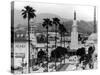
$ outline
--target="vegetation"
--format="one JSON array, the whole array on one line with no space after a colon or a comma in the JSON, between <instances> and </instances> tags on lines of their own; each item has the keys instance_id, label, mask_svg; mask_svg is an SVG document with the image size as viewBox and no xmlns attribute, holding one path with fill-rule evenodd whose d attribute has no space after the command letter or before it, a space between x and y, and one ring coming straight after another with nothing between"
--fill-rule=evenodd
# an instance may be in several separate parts
<instances>
[{"instance_id":1,"label":"vegetation","mask_svg":"<svg viewBox=\"0 0 100 75\"><path fill-rule=\"evenodd\" d=\"M57 38L56 40L57 34L57 30L60 23L60 19L55 17L54 19L53 17L53 23L55 26L55 47L56 49Z\"/></svg>"},{"instance_id":2,"label":"vegetation","mask_svg":"<svg viewBox=\"0 0 100 75\"><path fill-rule=\"evenodd\" d=\"M42 25L42 26L46 28L47 32L47 63L48 65L48 32L49 26L52 26L52 21L48 18L43 19L44 21ZM47 66L47 67L48 67L49 66Z\"/></svg>"},{"instance_id":3,"label":"vegetation","mask_svg":"<svg viewBox=\"0 0 100 75\"><path fill-rule=\"evenodd\" d=\"M27 17L28 21L28 34L29 38L28 36L29 44L29 53L28 51L29 55L29 64L30 62L30 19L34 18L35 16L36 18L35 9L33 9L33 8L29 6L25 6L23 10L22 8L22 15L25 20ZM30 65L29 67L29 74L30 72Z\"/></svg>"},{"instance_id":4,"label":"vegetation","mask_svg":"<svg viewBox=\"0 0 100 75\"><path fill-rule=\"evenodd\" d=\"M66 29L63 24L60 24L59 27L59 32L61 36L61 47L62 45L62 37L63 35L65 39L65 37ZM65 40L64 39L64 41L65 41Z\"/></svg>"}]
</instances>

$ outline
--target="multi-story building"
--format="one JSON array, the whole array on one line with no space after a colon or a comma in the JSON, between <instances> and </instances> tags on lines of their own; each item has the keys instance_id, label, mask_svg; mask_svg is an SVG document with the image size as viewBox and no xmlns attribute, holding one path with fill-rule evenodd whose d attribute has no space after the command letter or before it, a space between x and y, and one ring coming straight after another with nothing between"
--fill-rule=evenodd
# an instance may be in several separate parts
<instances>
[{"instance_id":1,"label":"multi-story building","mask_svg":"<svg viewBox=\"0 0 100 75\"><path fill-rule=\"evenodd\" d=\"M21 67L22 69L22 71L20 72L28 73L28 56L29 58L28 53L28 49L29 51L28 47L29 49L28 44L28 40L25 32L19 31L15 33L14 36L14 51L13 49L14 57L14 68L16 68ZM27 64L25 66L21 65L23 64ZM15 72L16 72L16 71L15 70Z\"/></svg>"},{"instance_id":2,"label":"multi-story building","mask_svg":"<svg viewBox=\"0 0 100 75\"><path fill-rule=\"evenodd\" d=\"M11 61L14 61L14 66L15 68L20 67L24 67L22 66L23 62L24 64L28 64L23 68L27 68L22 70L24 71L22 72L27 73L29 68L28 67L29 64L33 64L32 63L31 60L36 59L37 59L37 51L38 53L37 48L37 42L36 37L34 33L30 33L30 50L29 48L29 42L28 37L29 39L28 32L27 31L19 30L15 32L14 35L14 42L13 46L14 44L13 48L14 47L12 51L13 54L14 52L14 57L13 55L14 60ZM29 49L30 51L30 58L29 57ZM30 59L30 62L30 63L27 61ZM29 65L31 66L33 65Z\"/></svg>"}]
</instances>

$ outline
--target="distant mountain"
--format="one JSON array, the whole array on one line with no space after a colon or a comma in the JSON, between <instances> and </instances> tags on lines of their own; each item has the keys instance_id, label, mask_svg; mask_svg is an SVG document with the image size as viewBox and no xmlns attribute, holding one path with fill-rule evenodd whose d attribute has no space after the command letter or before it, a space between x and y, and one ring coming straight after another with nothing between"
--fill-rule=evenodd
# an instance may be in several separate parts
<instances>
[{"instance_id":1,"label":"distant mountain","mask_svg":"<svg viewBox=\"0 0 100 75\"><path fill-rule=\"evenodd\" d=\"M42 13L40 14L36 14L36 17L35 18L31 20L31 22L36 23L42 23L44 18L48 18L53 19L51 18L57 17L62 21L66 21L68 19L62 18L59 16L55 14L47 13ZM27 26L27 19L23 19L22 15L20 14L22 13L21 10L16 10L15 8L14 13L14 21L15 27L18 27L16 26L20 24L26 26Z\"/></svg>"},{"instance_id":2,"label":"distant mountain","mask_svg":"<svg viewBox=\"0 0 100 75\"><path fill-rule=\"evenodd\" d=\"M82 21L78 21L78 26L79 32L85 33L85 32L89 33L94 31L94 25L92 21L90 22L85 21L81 20Z\"/></svg>"},{"instance_id":3,"label":"distant mountain","mask_svg":"<svg viewBox=\"0 0 100 75\"><path fill-rule=\"evenodd\" d=\"M93 32L94 28L93 29L94 25L92 21L90 22L85 21L81 20L79 21L77 21L78 28L78 32L85 33L89 33ZM72 31L73 20L68 21L64 22L64 25L69 33L70 32Z\"/></svg>"},{"instance_id":4,"label":"distant mountain","mask_svg":"<svg viewBox=\"0 0 100 75\"><path fill-rule=\"evenodd\" d=\"M89 33L93 32L94 28L92 27L94 27L93 22L87 22L82 20L77 22L78 26L78 32L83 33ZM73 21L71 20L69 20L65 22L62 22L65 27L67 31L67 32L71 32L72 30ZM42 23L35 23L34 25L38 26L34 29L36 32L42 32L47 31L45 30L47 29L43 28ZM20 29L19 30L21 29L22 30L27 30L27 26L22 26L18 25L21 27L17 27L16 30ZM54 29L54 26L50 27L49 26L49 31L54 31L55 27ZM33 24L32 23L32 25L33 25Z\"/></svg>"},{"instance_id":5,"label":"distant mountain","mask_svg":"<svg viewBox=\"0 0 100 75\"><path fill-rule=\"evenodd\" d=\"M34 18L33 22L38 23L42 23L44 18L48 18L52 20L53 17L59 17L57 18L61 19L61 17L57 15L53 14L45 13L41 14L37 14L36 18Z\"/></svg>"},{"instance_id":6,"label":"distant mountain","mask_svg":"<svg viewBox=\"0 0 100 75\"><path fill-rule=\"evenodd\" d=\"M38 32L46 31L46 29L42 27L42 23L44 18L48 18L53 19L51 18L58 17L60 19L62 24L64 24L65 27L68 32L71 32L72 27L73 23L73 20L69 20L69 19L62 18L59 16L55 14L46 13L42 13L40 14L36 14L36 16L33 20L32 19L30 24L36 26L35 30ZM27 30L27 19L23 19L23 17L21 15L21 11L17 10L15 10L15 17L14 15L15 19L14 18L15 26L15 30ZM87 22L89 21L85 21L81 20L77 22L78 26L78 32L85 33L89 33L93 32L93 28L94 30L93 26L93 22L91 21ZM49 31L54 31L54 26L53 26L49 28Z\"/></svg>"}]
</instances>

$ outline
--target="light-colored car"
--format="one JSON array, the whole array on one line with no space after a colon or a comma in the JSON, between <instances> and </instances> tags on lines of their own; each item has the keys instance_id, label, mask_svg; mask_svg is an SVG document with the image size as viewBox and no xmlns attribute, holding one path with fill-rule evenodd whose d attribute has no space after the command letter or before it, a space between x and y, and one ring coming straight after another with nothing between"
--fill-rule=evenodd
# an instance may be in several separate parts
<instances>
[{"instance_id":1,"label":"light-colored car","mask_svg":"<svg viewBox=\"0 0 100 75\"><path fill-rule=\"evenodd\" d=\"M72 64L74 64L78 63L78 57L76 56L71 56L69 59L69 63Z\"/></svg>"}]
</instances>

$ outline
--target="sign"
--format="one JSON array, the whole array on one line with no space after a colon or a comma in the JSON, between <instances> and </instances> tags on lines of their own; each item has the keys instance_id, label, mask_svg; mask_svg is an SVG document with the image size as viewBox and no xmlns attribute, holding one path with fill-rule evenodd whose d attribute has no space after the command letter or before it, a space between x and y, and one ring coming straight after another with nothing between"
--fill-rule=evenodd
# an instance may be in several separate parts
<instances>
[{"instance_id":1,"label":"sign","mask_svg":"<svg viewBox=\"0 0 100 75\"><path fill-rule=\"evenodd\" d=\"M15 57L18 58L25 58L25 54L23 53L15 53Z\"/></svg>"}]
</instances>

